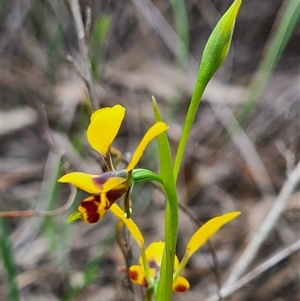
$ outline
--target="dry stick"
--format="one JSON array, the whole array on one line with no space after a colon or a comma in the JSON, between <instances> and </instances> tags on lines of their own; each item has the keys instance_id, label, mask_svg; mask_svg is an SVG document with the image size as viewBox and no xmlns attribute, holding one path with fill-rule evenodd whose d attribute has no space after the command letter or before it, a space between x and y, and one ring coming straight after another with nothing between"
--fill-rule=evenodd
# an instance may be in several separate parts
<instances>
[{"instance_id":1,"label":"dry stick","mask_svg":"<svg viewBox=\"0 0 300 301\"><path fill-rule=\"evenodd\" d=\"M252 176L252 177L260 191L263 199L267 199L271 195L275 195L275 191L269 176L265 167L263 163L252 142L241 127L239 125L235 117L229 108L223 100L224 99L220 99L222 106L222 113L220 113L219 106L212 104L211 107L214 112L216 116L221 122L225 128L229 131L232 124L239 129L231 137L232 140L242 156Z\"/></svg>"},{"instance_id":2,"label":"dry stick","mask_svg":"<svg viewBox=\"0 0 300 301\"><path fill-rule=\"evenodd\" d=\"M158 35L159 35L164 42L167 47L172 54L176 55L176 42L179 43L181 48L185 48L186 47L174 30L169 24L165 18L151 1L145 0L132 0L133 3L143 16L144 18ZM199 63L190 52L189 55L189 64L193 67L195 72L198 72L198 67Z\"/></svg>"},{"instance_id":3,"label":"dry stick","mask_svg":"<svg viewBox=\"0 0 300 301\"><path fill-rule=\"evenodd\" d=\"M124 226L124 222L123 221L119 219L116 225L115 230L115 234L117 242L122 253L126 264L126 270L127 284L129 289L133 294L134 299L135 297L133 286L131 281L130 276L128 272L131 265L132 265L130 261L131 261L132 257L131 247L128 247L128 243L127 242L123 243L122 240L121 234L121 230ZM123 268L119 268L120 273L121 272L125 272ZM131 256L128 256L129 252L131 253Z\"/></svg>"},{"instance_id":4,"label":"dry stick","mask_svg":"<svg viewBox=\"0 0 300 301\"><path fill-rule=\"evenodd\" d=\"M260 228L255 235L248 244L248 245L236 263L231 272L227 280L223 286L226 287L237 281L247 268L257 253L259 248L274 227L278 219L286 207L289 199L294 190L297 186L300 181L300 160L296 166L287 179L282 188L280 192L268 214Z\"/></svg>"},{"instance_id":5,"label":"dry stick","mask_svg":"<svg viewBox=\"0 0 300 301\"><path fill-rule=\"evenodd\" d=\"M69 184L71 192L67 202L62 206L56 209L47 211L28 210L20 211L12 211L0 212L0 218L7 217L22 217L45 216L53 216L62 213L70 208L73 203L75 199L76 193L77 191L75 187ZM44 103L38 101L38 107L39 115L41 119L44 136L49 147L52 153L58 156L58 160L62 158L65 153L65 149L57 145L53 142L51 130L49 126L47 115Z\"/></svg>"},{"instance_id":6,"label":"dry stick","mask_svg":"<svg viewBox=\"0 0 300 301\"><path fill-rule=\"evenodd\" d=\"M92 107L93 110L97 110L100 106L100 102L93 82L91 67L91 63L89 58L88 49L86 38L86 31L89 28L91 21L90 22L91 14L89 9L86 10L87 18L86 23L87 27L85 31L84 27L78 0L70 0L71 13L74 19L75 23L75 30L78 38L81 58L82 60L82 68L80 68L77 62L69 55L66 56L67 60L68 60L72 63L79 75L84 81L87 87Z\"/></svg>"},{"instance_id":7,"label":"dry stick","mask_svg":"<svg viewBox=\"0 0 300 301\"><path fill-rule=\"evenodd\" d=\"M286 176L288 176L291 172L295 165L295 154L289 149L287 147L283 141L284 140L279 140L275 142L275 145L278 150L285 159L286 161Z\"/></svg>"},{"instance_id":8,"label":"dry stick","mask_svg":"<svg viewBox=\"0 0 300 301\"><path fill-rule=\"evenodd\" d=\"M294 253L300 250L300 242L299 240L285 248L274 255L257 267L255 268L244 276L234 283L228 286L222 288L220 292L221 296L224 298L228 297L236 291L241 288L261 274L277 264L278 263L292 255ZM215 295L205 300L208 301L216 301L218 300L219 296Z\"/></svg>"},{"instance_id":9,"label":"dry stick","mask_svg":"<svg viewBox=\"0 0 300 301\"><path fill-rule=\"evenodd\" d=\"M70 208L74 201L76 194L77 190L75 186L69 185L71 190L70 196L69 197L66 203L62 206L56 209L47 211L23 210L25 211L14 211L0 212L0 218L7 217L28 217L39 216L37 217L46 216L52 216L60 214L64 212Z\"/></svg>"}]
</instances>

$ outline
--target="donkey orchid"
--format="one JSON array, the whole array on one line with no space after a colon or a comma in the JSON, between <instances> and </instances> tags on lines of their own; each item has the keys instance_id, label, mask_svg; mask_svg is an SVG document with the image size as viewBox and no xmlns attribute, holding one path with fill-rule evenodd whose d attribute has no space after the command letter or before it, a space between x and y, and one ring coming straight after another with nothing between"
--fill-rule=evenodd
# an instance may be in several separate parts
<instances>
[{"instance_id":1,"label":"donkey orchid","mask_svg":"<svg viewBox=\"0 0 300 301\"><path fill-rule=\"evenodd\" d=\"M57 182L64 183L69 183L86 192L92 195L82 201L77 211L71 214L68 220L68 223L80 218L90 225L101 220L114 202L124 194L127 202L134 183L154 179L158 180L158 176L150 171L140 169L134 170L149 143L160 134L169 129L168 125L163 122L157 122L148 129L135 151L126 169L120 170L115 170L110 156L110 148L119 130L125 115L125 108L120 105L116 105L113 107L108 107L97 110L91 116L90 123L87 130L87 139L92 148L99 152L105 163L108 171L98 174L89 174L81 172L75 172L69 173L61 177ZM128 203L125 203L127 217L131 216Z\"/></svg>"},{"instance_id":2,"label":"donkey orchid","mask_svg":"<svg viewBox=\"0 0 300 301\"><path fill-rule=\"evenodd\" d=\"M148 290L155 290L156 284L158 283L160 275L160 268L164 250L165 243L161 241L157 242L152 242L146 249L144 245L144 239L137 225L130 219L130 222L125 219L121 209L114 204L111 208L112 212L123 221L139 246L141 255L139 259L139 265L131 265L128 272L130 280L134 283L143 287ZM180 275L192 255L212 236L223 226L240 215L240 211L234 211L213 218L208 221L195 232L190 239L187 245L186 251L180 263L176 255L174 259L173 286L173 292L180 293L187 291L190 286L189 281Z\"/></svg>"}]
</instances>

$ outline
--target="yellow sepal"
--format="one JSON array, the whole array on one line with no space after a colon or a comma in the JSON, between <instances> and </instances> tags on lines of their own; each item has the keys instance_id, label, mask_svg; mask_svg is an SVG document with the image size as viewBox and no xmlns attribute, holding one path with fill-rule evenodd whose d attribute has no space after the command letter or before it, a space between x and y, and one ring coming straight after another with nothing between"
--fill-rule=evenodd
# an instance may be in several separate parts
<instances>
[{"instance_id":1,"label":"yellow sepal","mask_svg":"<svg viewBox=\"0 0 300 301\"><path fill-rule=\"evenodd\" d=\"M144 239L138 227L132 219L130 217L129 219L125 217L125 213L117 204L113 204L110 208L111 212L123 221L126 226L130 232L133 237L136 241L140 248L143 248L144 244Z\"/></svg>"},{"instance_id":2,"label":"yellow sepal","mask_svg":"<svg viewBox=\"0 0 300 301\"><path fill-rule=\"evenodd\" d=\"M58 181L58 182L63 183L68 183L73 185L80 189L85 191L91 194L98 194L103 190L98 187L97 187L92 179L96 176L90 174L79 172L73 172L65 175L61 177Z\"/></svg>"},{"instance_id":3,"label":"yellow sepal","mask_svg":"<svg viewBox=\"0 0 300 301\"><path fill-rule=\"evenodd\" d=\"M187 279L181 276L178 276L174 282L173 280L173 283L172 288L173 292L178 293L183 293L190 289L190 284Z\"/></svg>"},{"instance_id":4,"label":"yellow sepal","mask_svg":"<svg viewBox=\"0 0 300 301\"><path fill-rule=\"evenodd\" d=\"M170 128L169 127L166 123L162 122L157 122L152 126L150 127L142 139L135 151L132 157L130 162L126 168L128 172L132 171L139 161L143 154L146 148L151 141L160 134L168 130Z\"/></svg>"},{"instance_id":5,"label":"yellow sepal","mask_svg":"<svg viewBox=\"0 0 300 301\"><path fill-rule=\"evenodd\" d=\"M114 140L119 130L125 115L125 108L120 105L116 105L113 107L109 107L100 109L94 112L91 117L91 121L89 126L87 130L87 138L91 146L103 156L107 155L110 146Z\"/></svg>"},{"instance_id":6,"label":"yellow sepal","mask_svg":"<svg viewBox=\"0 0 300 301\"><path fill-rule=\"evenodd\" d=\"M139 265L131 265L128 272L130 280L134 283L138 285L145 286L146 282L145 280L146 280L144 269Z\"/></svg>"},{"instance_id":7,"label":"yellow sepal","mask_svg":"<svg viewBox=\"0 0 300 301\"><path fill-rule=\"evenodd\" d=\"M191 238L187 245L185 257L190 258L205 242L223 226L241 214L241 212L237 211L233 211L235 212L231 212L212 218L201 227L197 230Z\"/></svg>"}]
</instances>

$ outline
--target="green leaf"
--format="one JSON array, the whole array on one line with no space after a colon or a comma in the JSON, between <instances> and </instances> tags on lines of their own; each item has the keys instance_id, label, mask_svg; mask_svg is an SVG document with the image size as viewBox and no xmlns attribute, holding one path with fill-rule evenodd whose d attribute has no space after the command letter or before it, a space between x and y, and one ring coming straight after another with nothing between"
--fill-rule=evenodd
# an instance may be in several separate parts
<instances>
[{"instance_id":1,"label":"green leaf","mask_svg":"<svg viewBox=\"0 0 300 301\"><path fill-rule=\"evenodd\" d=\"M167 200L165 218L165 248L162 260L160 272L160 278L157 290L156 301L170 301L172 296L173 273L175 252L176 246L178 226L178 204L176 188L173 173L173 167L170 146L166 132L162 134L158 136L158 145L160 164L160 173L163 180L163 187ZM153 96L152 101L156 121L161 121L161 116L155 99Z\"/></svg>"},{"instance_id":2,"label":"green leaf","mask_svg":"<svg viewBox=\"0 0 300 301\"><path fill-rule=\"evenodd\" d=\"M9 288L9 300L16 301L17 301L21 298L19 298L19 293L17 285L15 280L17 273L17 271L14 259L11 245L9 239L9 235L7 229L6 221L4 219L0 219L0 248L1 258L6 272L7 278L7 284Z\"/></svg>"},{"instance_id":3,"label":"green leaf","mask_svg":"<svg viewBox=\"0 0 300 301\"><path fill-rule=\"evenodd\" d=\"M97 78L99 75L99 63L101 55L101 51L103 46L104 41L109 29L111 21L110 17L106 15L102 15L97 18L97 19L95 23L94 28L92 35L90 50L90 56L92 68L93 78Z\"/></svg>"}]
</instances>

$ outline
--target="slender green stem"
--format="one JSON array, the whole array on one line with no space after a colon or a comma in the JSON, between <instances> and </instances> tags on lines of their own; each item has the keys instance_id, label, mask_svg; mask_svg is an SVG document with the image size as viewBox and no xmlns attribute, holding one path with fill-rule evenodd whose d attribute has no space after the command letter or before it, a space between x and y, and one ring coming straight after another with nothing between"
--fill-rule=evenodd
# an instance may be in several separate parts
<instances>
[{"instance_id":1,"label":"slender green stem","mask_svg":"<svg viewBox=\"0 0 300 301\"><path fill-rule=\"evenodd\" d=\"M189 257L186 252L184 256L180 262L180 263L173 275L173 281L177 280L178 275L179 277L185 267L189 259Z\"/></svg>"},{"instance_id":2,"label":"slender green stem","mask_svg":"<svg viewBox=\"0 0 300 301\"><path fill-rule=\"evenodd\" d=\"M184 124L183 129L180 140L175 159L174 166L174 175L175 183L177 180L179 171L185 150L189 134L190 131L199 105L203 94L206 87L207 83L202 84L203 80L201 78L200 81L196 83L196 84L188 110Z\"/></svg>"},{"instance_id":3,"label":"slender green stem","mask_svg":"<svg viewBox=\"0 0 300 301\"><path fill-rule=\"evenodd\" d=\"M174 166L174 178L176 183L187 142L189 133L198 109L202 96L207 85L211 78L221 65L227 56L230 46L236 17L238 13L242 0L235 0L231 6L221 18L211 34L203 52L198 74L192 97L184 124L183 129L175 159Z\"/></svg>"},{"instance_id":4,"label":"slender green stem","mask_svg":"<svg viewBox=\"0 0 300 301\"><path fill-rule=\"evenodd\" d=\"M160 279L158 285L156 296L156 301L170 301L172 296L173 272L178 226L178 204L176 188L173 174L173 170L171 152L169 142L166 133L164 133L158 136L158 140L160 163L160 170L163 181L163 187L167 200L165 215L165 245L160 272ZM152 102L156 121L161 121L160 113L155 99L152 97Z\"/></svg>"},{"instance_id":5,"label":"slender green stem","mask_svg":"<svg viewBox=\"0 0 300 301\"><path fill-rule=\"evenodd\" d=\"M140 249L141 256L144 268L146 278L148 282L150 288L151 287L153 286L153 278L152 280L149 266L146 256L144 247Z\"/></svg>"}]
</instances>

